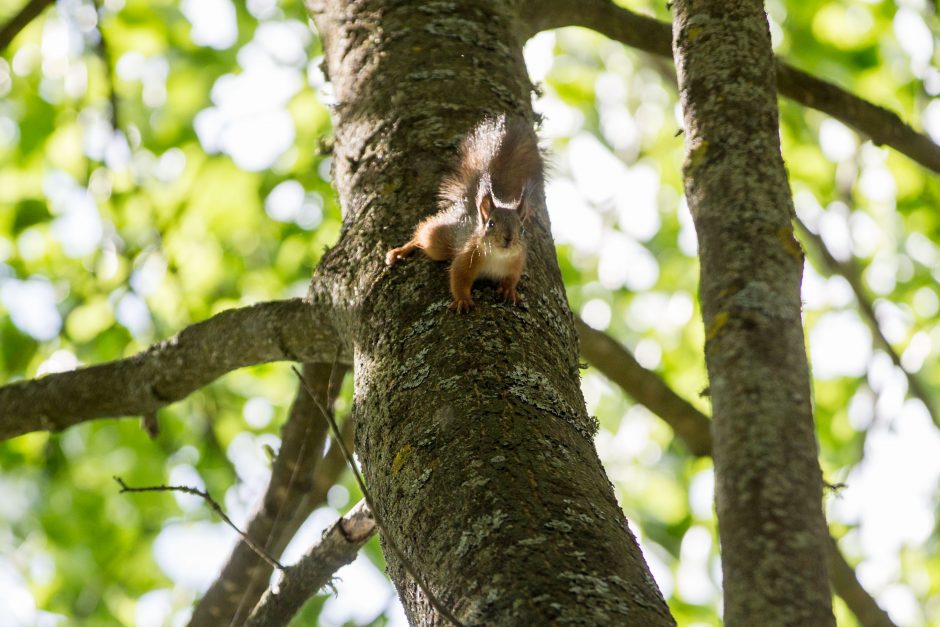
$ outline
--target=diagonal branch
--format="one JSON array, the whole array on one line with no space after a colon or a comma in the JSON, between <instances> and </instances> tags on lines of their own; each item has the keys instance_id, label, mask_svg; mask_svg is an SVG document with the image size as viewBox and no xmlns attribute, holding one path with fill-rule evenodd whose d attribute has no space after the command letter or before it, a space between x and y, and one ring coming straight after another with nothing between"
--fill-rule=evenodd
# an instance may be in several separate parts
<instances>
[{"instance_id":1,"label":"diagonal branch","mask_svg":"<svg viewBox=\"0 0 940 627\"><path fill-rule=\"evenodd\" d=\"M848 92L833 84L810 75L787 64L778 58L776 62L777 89L780 94L801 104L828 114L868 136L877 144L890 146L930 170L940 173L940 146L902 121L897 114L871 103ZM637 14L617 6L609 0L554 0L550 2L535 0L522 0L521 13L530 30L522 34L527 37L541 31L569 26L586 27L624 44L659 56L672 57L671 43L672 30L670 25L650 17Z\"/></svg>"},{"instance_id":2,"label":"diagonal branch","mask_svg":"<svg viewBox=\"0 0 940 627\"><path fill-rule=\"evenodd\" d=\"M330 487L339 474L322 455L327 427L317 414L318 410L310 396L300 388L281 432L281 446L273 465L268 487L246 529L246 535L274 555L280 555L312 509L323 498L316 498L311 502L307 498L313 491L325 495L325 490L317 488L317 478L328 478ZM196 606L190 621L191 626L239 623L256 603L267 586L271 572L270 565L265 566L246 542L238 542L221 573ZM339 367L334 378L332 364L306 364L304 369L314 387L314 391L328 407L332 406L346 369Z\"/></svg>"},{"instance_id":3,"label":"diagonal branch","mask_svg":"<svg viewBox=\"0 0 940 627\"><path fill-rule=\"evenodd\" d=\"M608 335L590 328L578 318L576 322L581 346L581 355L611 381L615 383L626 393L668 423L691 451L697 455L710 456L712 452L710 431L711 420L678 395L655 373L640 366L629 351ZM858 581L854 571L839 550L835 540L830 537L828 552L830 568L830 581L834 590L845 602L863 627L896 627Z\"/></svg>"},{"instance_id":4,"label":"diagonal branch","mask_svg":"<svg viewBox=\"0 0 940 627\"><path fill-rule=\"evenodd\" d=\"M877 145L889 146L930 170L940 173L940 147L925 135L916 131L895 113L852 94L834 84L813 76L786 63L778 58L776 64L777 86L779 93L802 105L815 109L841 121L867 136Z\"/></svg>"},{"instance_id":5,"label":"diagonal branch","mask_svg":"<svg viewBox=\"0 0 940 627\"><path fill-rule=\"evenodd\" d=\"M54 0L29 0L18 13L11 18L0 30L0 52L3 52L17 35L48 6L52 4Z\"/></svg>"},{"instance_id":6,"label":"diagonal branch","mask_svg":"<svg viewBox=\"0 0 940 627\"><path fill-rule=\"evenodd\" d=\"M936 425L940 426L940 420L933 402L930 393L916 374L907 371L901 364L901 356L884 335L876 315L873 304L864 286L861 274L857 265L847 262L841 262L833 256L819 235L810 231L804 223L797 219L795 221L801 241L808 243L813 251L817 253L820 261L830 274L838 274L846 280L854 294L859 311L874 335L875 341L888 355L894 364L906 376L911 395L922 401Z\"/></svg>"},{"instance_id":7,"label":"diagonal branch","mask_svg":"<svg viewBox=\"0 0 940 627\"><path fill-rule=\"evenodd\" d=\"M888 615L867 592L858 580L855 571L842 554L835 539L831 535L827 550L831 581L836 592L851 610L862 627L896 627Z\"/></svg>"},{"instance_id":8,"label":"diagonal branch","mask_svg":"<svg viewBox=\"0 0 940 627\"><path fill-rule=\"evenodd\" d=\"M576 326L579 337L582 356L609 379L618 385L639 403L645 406L668 423L695 456L707 456L711 454L712 443L710 419L678 395L656 374L640 365L632 354L619 343L608 335L592 328L576 317Z\"/></svg>"},{"instance_id":9,"label":"diagonal branch","mask_svg":"<svg viewBox=\"0 0 940 627\"><path fill-rule=\"evenodd\" d=\"M359 550L376 531L375 520L365 500L361 501L324 533L320 541L312 546L297 563L285 569L279 583L265 594L246 623L246 627L266 627L287 625L309 597L328 584L336 571L354 560Z\"/></svg>"},{"instance_id":10,"label":"diagonal branch","mask_svg":"<svg viewBox=\"0 0 940 627\"><path fill-rule=\"evenodd\" d=\"M340 344L331 325L329 307L311 305L298 298L282 301L273 301L222 312L205 321L192 325L173 337L129 358L6 385L0 388L0 440L39 430L61 430L84 421L100 418L148 414L181 399L227 372L247 366L282 360L309 362L332 360ZM349 363L348 354L340 353L340 363Z\"/></svg>"}]
</instances>

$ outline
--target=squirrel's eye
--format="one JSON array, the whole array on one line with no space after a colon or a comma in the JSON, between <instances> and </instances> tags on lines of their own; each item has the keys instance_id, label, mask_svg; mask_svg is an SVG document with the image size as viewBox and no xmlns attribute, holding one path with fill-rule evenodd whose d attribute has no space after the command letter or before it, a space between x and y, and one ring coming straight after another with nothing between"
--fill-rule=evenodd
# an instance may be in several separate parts
<instances>
[{"instance_id":1,"label":"squirrel's eye","mask_svg":"<svg viewBox=\"0 0 940 627\"><path fill-rule=\"evenodd\" d=\"M488 221L486 226L488 230L493 229L495 226L495 224L494 220L491 219Z\"/></svg>"}]
</instances>

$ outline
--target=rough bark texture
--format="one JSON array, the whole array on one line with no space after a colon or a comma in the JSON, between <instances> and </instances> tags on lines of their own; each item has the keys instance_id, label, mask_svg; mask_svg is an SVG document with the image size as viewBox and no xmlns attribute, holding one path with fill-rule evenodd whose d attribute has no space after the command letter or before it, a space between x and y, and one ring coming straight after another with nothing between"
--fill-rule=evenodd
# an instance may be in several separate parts
<instances>
[{"instance_id":1,"label":"rough bark texture","mask_svg":"<svg viewBox=\"0 0 940 627\"><path fill-rule=\"evenodd\" d=\"M687 156L684 175L687 193L698 236L701 261L700 296L706 330L706 359L712 397L717 508L722 552L725 617L727 625L834 625L826 569L827 537L821 509L821 475L818 463L800 309L800 289L803 255L791 228L792 202L779 147L774 65L766 16L759 0L680 0L675 3L674 49L686 126Z\"/></svg>"},{"instance_id":2,"label":"rough bark texture","mask_svg":"<svg viewBox=\"0 0 940 627\"><path fill-rule=\"evenodd\" d=\"M223 374L241 367L285 359L306 362L329 362L337 358L344 364L351 359L339 350L335 332L328 322L328 309L310 307L300 299L261 303L248 307L224 311L205 321L192 325L173 337L129 358L0 387L0 440L37 430L58 431L90 419L148 414L185 397Z\"/></svg>"},{"instance_id":3,"label":"rough bark texture","mask_svg":"<svg viewBox=\"0 0 940 627\"><path fill-rule=\"evenodd\" d=\"M497 302L492 286L475 288L477 308L467 316L450 313L445 266L420 257L387 270L383 261L386 250L405 241L419 218L434 211L436 186L452 165L459 139L487 114L509 113L531 118L530 90L510 2L495 0L445 2L370 0L309 3L325 47L328 70L336 93L334 179L344 210L346 228L341 243L322 260L311 287L310 301L330 300L342 313L336 325L350 334L355 354L357 449L381 519L404 552L427 579L434 594L466 624L586 624L661 625L674 623L629 530L592 445L595 422L586 414L579 387L577 338L556 262L543 201L528 235L530 261L519 288L523 301L518 308ZM444 623L390 553L388 567L413 625Z\"/></svg>"}]
</instances>

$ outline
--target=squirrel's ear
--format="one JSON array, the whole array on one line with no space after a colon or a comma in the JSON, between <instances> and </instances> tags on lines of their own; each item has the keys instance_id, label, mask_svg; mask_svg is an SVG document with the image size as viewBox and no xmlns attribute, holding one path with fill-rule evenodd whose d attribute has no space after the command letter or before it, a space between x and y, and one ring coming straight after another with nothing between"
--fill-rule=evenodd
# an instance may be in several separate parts
<instances>
[{"instance_id":1,"label":"squirrel's ear","mask_svg":"<svg viewBox=\"0 0 940 627\"><path fill-rule=\"evenodd\" d=\"M483 219L484 220L488 220L492 209L493 203L490 193L486 193L479 202L478 208Z\"/></svg>"}]
</instances>

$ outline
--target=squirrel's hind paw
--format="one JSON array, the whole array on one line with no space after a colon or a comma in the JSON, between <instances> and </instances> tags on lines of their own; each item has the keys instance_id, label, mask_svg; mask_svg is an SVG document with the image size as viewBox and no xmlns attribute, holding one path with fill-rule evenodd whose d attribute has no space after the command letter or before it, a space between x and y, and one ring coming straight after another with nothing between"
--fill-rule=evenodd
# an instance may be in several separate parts
<instances>
[{"instance_id":1,"label":"squirrel's hind paw","mask_svg":"<svg viewBox=\"0 0 940 627\"><path fill-rule=\"evenodd\" d=\"M470 311L474 306L474 302L469 298L460 298L455 300L449 305L449 309L458 313L466 313Z\"/></svg>"},{"instance_id":2,"label":"squirrel's hind paw","mask_svg":"<svg viewBox=\"0 0 940 627\"><path fill-rule=\"evenodd\" d=\"M505 288L501 286L497 288L497 295L502 298L503 301L508 302L516 306L521 300L518 294L514 288Z\"/></svg>"}]
</instances>

